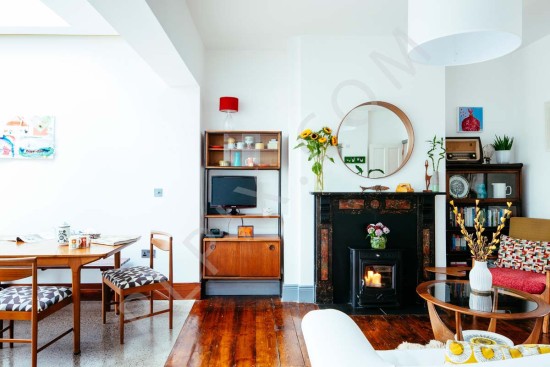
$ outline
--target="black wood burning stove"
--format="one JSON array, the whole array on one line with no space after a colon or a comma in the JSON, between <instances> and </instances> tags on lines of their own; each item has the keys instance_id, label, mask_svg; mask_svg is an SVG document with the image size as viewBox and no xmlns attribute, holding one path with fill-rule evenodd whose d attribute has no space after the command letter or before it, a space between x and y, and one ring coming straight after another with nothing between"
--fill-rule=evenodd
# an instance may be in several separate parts
<instances>
[{"instance_id":1,"label":"black wood burning stove","mask_svg":"<svg viewBox=\"0 0 550 367\"><path fill-rule=\"evenodd\" d=\"M350 292L350 303L355 308L363 307L400 306L401 302L401 291L402 283L400 267L401 257L401 250L376 250L368 249L350 248L350 283L351 287Z\"/></svg>"}]
</instances>

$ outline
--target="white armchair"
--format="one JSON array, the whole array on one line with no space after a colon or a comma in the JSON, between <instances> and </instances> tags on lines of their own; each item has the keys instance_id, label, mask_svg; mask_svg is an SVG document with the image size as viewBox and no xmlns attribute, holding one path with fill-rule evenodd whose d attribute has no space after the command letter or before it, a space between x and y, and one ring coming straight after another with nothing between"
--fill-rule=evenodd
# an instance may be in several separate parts
<instances>
[{"instance_id":1,"label":"white armchair","mask_svg":"<svg viewBox=\"0 0 550 367\"><path fill-rule=\"evenodd\" d=\"M369 342L355 322L347 315L337 310L327 309L311 311L305 315L302 321L302 330L312 367L355 366L382 367L411 367L424 366L441 367L445 365L444 349L395 350L381 351L376 351ZM522 367L527 365L534 366L550 366L550 354L543 354L523 358L485 363L477 363L493 367Z\"/></svg>"}]
</instances>

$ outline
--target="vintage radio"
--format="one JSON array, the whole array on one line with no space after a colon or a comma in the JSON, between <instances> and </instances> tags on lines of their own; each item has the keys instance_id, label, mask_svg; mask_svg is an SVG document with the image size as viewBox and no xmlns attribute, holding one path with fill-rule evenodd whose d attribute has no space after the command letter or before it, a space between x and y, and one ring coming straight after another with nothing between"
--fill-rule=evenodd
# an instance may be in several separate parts
<instances>
[{"instance_id":1,"label":"vintage radio","mask_svg":"<svg viewBox=\"0 0 550 367\"><path fill-rule=\"evenodd\" d=\"M446 159L447 162L458 163L481 163L483 158L481 142L480 137L449 137L445 139Z\"/></svg>"}]
</instances>

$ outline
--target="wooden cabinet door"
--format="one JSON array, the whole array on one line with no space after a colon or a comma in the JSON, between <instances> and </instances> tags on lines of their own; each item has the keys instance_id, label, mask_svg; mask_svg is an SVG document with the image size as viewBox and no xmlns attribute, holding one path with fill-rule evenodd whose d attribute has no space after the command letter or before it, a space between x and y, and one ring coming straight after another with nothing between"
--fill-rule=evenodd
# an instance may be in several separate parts
<instances>
[{"instance_id":1,"label":"wooden cabinet door","mask_svg":"<svg viewBox=\"0 0 550 367\"><path fill-rule=\"evenodd\" d=\"M239 242L210 241L204 241L203 262L203 273L205 277L239 277L239 272L240 244Z\"/></svg>"},{"instance_id":2,"label":"wooden cabinet door","mask_svg":"<svg viewBox=\"0 0 550 367\"><path fill-rule=\"evenodd\" d=\"M280 278L280 243L276 241L268 241L262 242L252 241L250 242L241 242L241 253L240 276L245 277L255 277Z\"/></svg>"}]
</instances>

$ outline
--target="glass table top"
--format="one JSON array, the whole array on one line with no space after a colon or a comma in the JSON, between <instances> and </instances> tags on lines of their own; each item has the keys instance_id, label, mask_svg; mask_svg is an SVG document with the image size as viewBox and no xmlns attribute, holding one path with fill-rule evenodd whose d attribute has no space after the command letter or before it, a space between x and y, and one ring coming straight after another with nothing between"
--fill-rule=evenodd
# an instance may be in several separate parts
<instances>
[{"instance_id":1,"label":"glass table top","mask_svg":"<svg viewBox=\"0 0 550 367\"><path fill-rule=\"evenodd\" d=\"M520 292L505 288L494 286L489 295L482 295L471 291L468 281L445 281L432 283L426 287L427 292L436 300L449 306L453 306L471 310L475 312L485 312L509 314L527 313L538 309L538 303L532 300L530 296L526 297Z\"/></svg>"}]
</instances>

